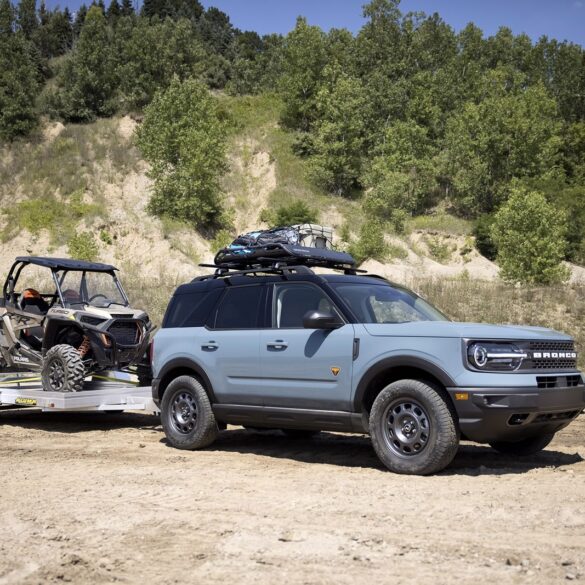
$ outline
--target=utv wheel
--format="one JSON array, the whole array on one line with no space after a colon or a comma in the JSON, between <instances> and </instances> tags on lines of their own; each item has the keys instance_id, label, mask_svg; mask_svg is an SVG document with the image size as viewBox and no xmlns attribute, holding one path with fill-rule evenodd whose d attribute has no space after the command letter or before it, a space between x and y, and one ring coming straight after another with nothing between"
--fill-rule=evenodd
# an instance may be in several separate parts
<instances>
[{"instance_id":1,"label":"utv wheel","mask_svg":"<svg viewBox=\"0 0 585 585\"><path fill-rule=\"evenodd\" d=\"M497 451L503 454L521 456L526 456L534 454L546 448L554 438L554 433L547 434L529 438L516 442L494 442L490 443L490 446Z\"/></svg>"},{"instance_id":2,"label":"utv wheel","mask_svg":"<svg viewBox=\"0 0 585 585\"><path fill-rule=\"evenodd\" d=\"M400 380L389 385L377 396L372 407L369 420L371 440L379 458L389 470L400 474L428 475L442 470L453 460L459 445L459 434L453 409L437 388L417 380Z\"/></svg>"},{"instance_id":3,"label":"utv wheel","mask_svg":"<svg viewBox=\"0 0 585 585\"><path fill-rule=\"evenodd\" d=\"M43 389L46 391L61 392L77 392L82 390L85 376L85 368L80 354L74 347L65 344L61 344L53 347L49 350L43 360L41 375Z\"/></svg>"},{"instance_id":4,"label":"utv wheel","mask_svg":"<svg viewBox=\"0 0 585 585\"><path fill-rule=\"evenodd\" d=\"M208 396L200 382L191 376L180 376L171 382L164 393L161 405L161 421L166 437L172 446L180 449L195 450L211 445L218 435L218 425L215 419Z\"/></svg>"}]
</instances>

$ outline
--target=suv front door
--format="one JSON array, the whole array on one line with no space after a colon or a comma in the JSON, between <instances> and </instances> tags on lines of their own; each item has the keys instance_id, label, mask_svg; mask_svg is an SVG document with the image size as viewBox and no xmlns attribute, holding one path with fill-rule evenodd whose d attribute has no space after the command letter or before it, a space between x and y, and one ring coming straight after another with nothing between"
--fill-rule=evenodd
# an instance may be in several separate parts
<instances>
[{"instance_id":1,"label":"suv front door","mask_svg":"<svg viewBox=\"0 0 585 585\"><path fill-rule=\"evenodd\" d=\"M304 329L303 318L308 311L316 310L340 313L324 290L314 284L306 282L289 282L272 285L271 328L260 331L260 363L265 406L349 412L352 374L354 329L352 324L345 323L341 328L330 330Z\"/></svg>"}]
</instances>

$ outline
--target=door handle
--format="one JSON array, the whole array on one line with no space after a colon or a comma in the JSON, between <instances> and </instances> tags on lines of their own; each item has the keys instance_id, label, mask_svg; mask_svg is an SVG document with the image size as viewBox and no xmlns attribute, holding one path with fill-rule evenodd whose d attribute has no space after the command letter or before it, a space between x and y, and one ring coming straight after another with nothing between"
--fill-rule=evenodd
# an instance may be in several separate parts
<instances>
[{"instance_id":1,"label":"door handle","mask_svg":"<svg viewBox=\"0 0 585 585\"><path fill-rule=\"evenodd\" d=\"M267 345L268 350L275 351L282 351L287 349L288 345L288 343L282 340L277 340L273 342L269 342Z\"/></svg>"},{"instance_id":2,"label":"door handle","mask_svg":"<svg viewBox=\"0 0 585 585\"><path fill-rule=\"evenodd\" d=\"M202 350L207 351L213 351L217 350L219 346L217 345L215 341L211 341L204 344L201 346Z\"/></svg>"}]
</instances>

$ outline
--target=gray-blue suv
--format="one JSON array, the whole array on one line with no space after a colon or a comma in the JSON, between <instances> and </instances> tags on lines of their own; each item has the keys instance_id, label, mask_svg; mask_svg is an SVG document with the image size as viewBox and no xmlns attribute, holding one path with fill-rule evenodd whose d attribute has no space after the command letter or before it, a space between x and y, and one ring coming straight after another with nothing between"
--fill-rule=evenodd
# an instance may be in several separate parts
<instances>
[{"instance_id":1,"label":"gray-blue suv","mask_svg":"<svg viewBox=\"0 0 585 585\"><path fill-rule=\"evenodd\" d=\"M305 265L240 271L220 270L179 287L170 301L161 330L156 334L153 351L153 398L161 408L162 426L171 445L185 450L208 447L227 424L256 428L280 429L292 436L309 436L323 430L369 434L377 454L387 468L397 473L430 474L445 468L456 454L460 439L486 443L504 454L529 455L546 447L556 433L575 419L585 407L585 388L572 337L545 328L502 326L453 322L413 292L376 276L343 273L317 274Z\"/></svg>"}]
</instances>

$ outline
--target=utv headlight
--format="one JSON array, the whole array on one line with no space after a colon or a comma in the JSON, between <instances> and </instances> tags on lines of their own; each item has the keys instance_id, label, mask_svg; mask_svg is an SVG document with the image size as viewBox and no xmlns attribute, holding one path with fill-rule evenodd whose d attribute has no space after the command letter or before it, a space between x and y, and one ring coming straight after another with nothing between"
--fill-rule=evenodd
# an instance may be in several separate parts
<instances>
[{"instance_id":1,"label":"utv headlight","mask_svg":"<svg viewBox=\"0 0 585 585\"><path fill-rule=\"evenodd\" d=\"M503 343L489 342L473 342L468 345L467 356L468 362L473 368L484 371L513 371L518 369L524 360L528 355L512 343L502 342Z\"/></svg>"}]
</instances>

